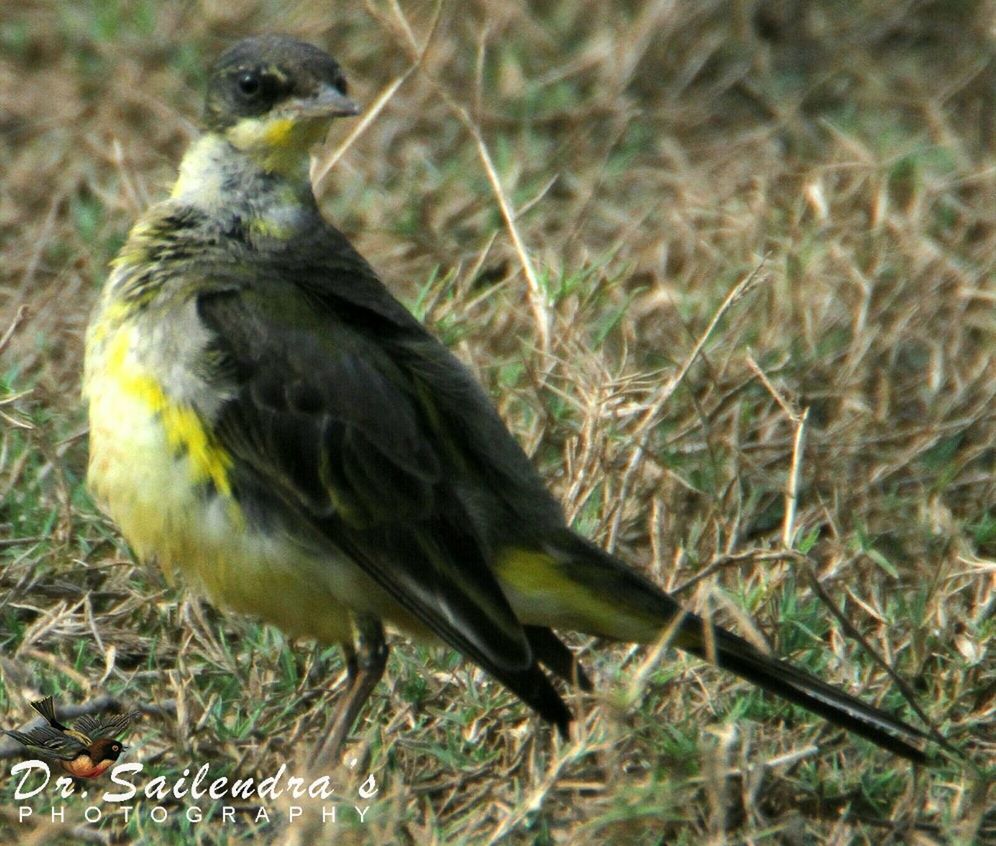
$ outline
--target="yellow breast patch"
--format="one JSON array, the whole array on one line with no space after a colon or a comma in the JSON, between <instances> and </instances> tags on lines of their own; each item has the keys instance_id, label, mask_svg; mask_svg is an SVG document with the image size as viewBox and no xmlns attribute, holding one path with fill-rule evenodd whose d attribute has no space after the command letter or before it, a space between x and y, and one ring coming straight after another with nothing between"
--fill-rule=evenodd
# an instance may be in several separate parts
<instances>
[{"instance_id":1,"label":"yellow breast patch","mask_svg":"<svg viewBox=\"0 0 996 846\"><path fill-rule=\"evenodd\" d=\"M392 601L353 563L331 546L324 550L279 531L251 524L231 491L232 455L222 448L195 410L170 398L157 374L142 364L135 351L142 347L132 324L91 332L85 391L90 406L90 458L87 482L101 505L114 520L140 559L160 564L169 580L180 571L186 584L219 606L261 617L292 635L312 636L327 644L350 639L349 607L373 611L389 619L405 618ZM213 485L213 496L205 496L205 484Z\"/></svg>"},{"instance_id":2,"label":"yellow breast patch","mask_svg":"<svg viewBox=\"0 0 996 846\"><path fill-rule=\"evenodd\" d=\"M170 449L175 453L186 453L190 464L192 484L201 484L210 480L218 492L226 496L231 494L228 471L232 464L232 457L219 446L204 426L198 414L192 408L172 402L157 379L135 367L128 355L131 342L131 332L120 331L112 342L108 356L107 377L117 382L124 393L141 403L153 414L158 415Z\"/></svg>"}]
</instances>

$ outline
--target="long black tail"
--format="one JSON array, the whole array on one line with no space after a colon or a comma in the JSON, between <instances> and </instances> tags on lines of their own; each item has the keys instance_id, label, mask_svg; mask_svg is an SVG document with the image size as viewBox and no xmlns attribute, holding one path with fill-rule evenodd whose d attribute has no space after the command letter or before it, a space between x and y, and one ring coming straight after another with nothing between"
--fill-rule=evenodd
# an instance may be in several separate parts
<instances>
[{"instance_id":1,"label":"long black tail","mask_svg":"<svg viewBox=\"0 0 996 846\"><path fill-rule=\"evenodd\" d=\"M721 666L764 689L823 717L834 724L851 731L896 754L919 763L925 763L929 758L911 742L932 738L928 734L782 660L767 655L742 638L717 626L708 626L698 616L684 611L674 599L651 582L584 538L574 535L563 540L555 557L563 562L562 573L578 586L586 586L594 595L610 599L615 613L608 619L602 618L595 622L590 633L624 640L653 641L678 621L672 639L674 645Z\"/></svg>"},{"instance_id":2,"label":"long black tail","mask_svg":"<svg viewBox=\"0 0 996 846\"><path fill-rule=\"evenodd\" d=\"M917 763L926 763L928 759L923 751L905 740L928 739L929 735L786 662L764 654L746 640L719 627L713 627L711 634L714 644L714 653L717 664L764 689L823 717L833 724L849 730L894 753ZM676 643L699 657L709 658L704 623L697 617L688 614L680 626L680 633Z\"/></svg>"}]
</instances>

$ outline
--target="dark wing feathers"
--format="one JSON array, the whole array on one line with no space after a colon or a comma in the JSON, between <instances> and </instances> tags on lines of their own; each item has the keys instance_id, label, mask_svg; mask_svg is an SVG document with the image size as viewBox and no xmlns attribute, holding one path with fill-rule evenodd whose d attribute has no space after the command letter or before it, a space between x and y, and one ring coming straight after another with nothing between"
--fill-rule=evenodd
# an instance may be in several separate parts
<instances>
[{"instance_id":1,"label":"dark wing feathers","mask_svg":"<svg viewBox=\"0 0 996 846\"><path fill-rule=\"evenodd\" d=\"M45 725L23 732L12 730L5 731L8 735L26 747L36 749L55 758L66 760L71 760L88 748L83 743L55 728Z\"/></svg>"},{"instance_id":2,"label":"dark wing feathers","mask_svg":"<svg viewBox=\"0 0 996 846\"><path fill-rule=\"evenodd\" d=\"M74 722L72 729L87 736L91 741L103 738L109 738L116 739L127 731L133 719L137 716L137 711L124 714L104 714L97 716L87 714L82 716Z\"/></svg>"},{"instance_id":3,"label":"dark wing feathers","mask_svg":"<svg viewBox=\"0 0 996 846\"><path fill-rule=\"evenodd\" d=\"M572 685L576 685L583 691L590 692L594 689L590 678L569 647L560 640L550 628L537 626L526 626L525 628L534 656L553 673Z\"/></svg>"},{"instance_id":4,"label":"dark wing feathers","mask_svg":"<svg viewBox=\"0 0 996 846\"><path fill-rule=\"evenodd\" d=\"M543 541L549 531L560 530L565 523L562 508L498 414L493 403L472 373L390 294L367 263L337 230L323 225L310 250L299 251L298 289L319 314L376 336L395 358L405 360L407 380L435 413L434 424L456 448L445 457L459 462L460 469L475 481L460 491L466 506L488 512L486 520L479 521L478 530L489 535L484 539L494 547L505 544L511 536L524 544Z\"/></svg>"},{"instance_id":5,"label":"dark wing feathers","mask_svg":"<svg viewBox=\"0 0 996 846\"><path fill-rule=\"evenodd\" d=\"M511 664L508 653L494 652L507 638L507 634L493 624L492 618L481 615L480 608L471 592L453 590L454 584L447 579L445 571L436 569L425 559L419 559L417 552L409 547L399 552L429 565L421 568L425 578L415 589L394 594L400 605L420 619L442 640L472 660L512 691L546 720L555 724L564 737L572 715L530 652L519 667ZM356 543L355 534L337 534L338 543L376 578L381 569L371 559L376 555L366 546ZM434 613L425 616L425 607L433 609ZM552 632L546 630L552 639L556 639Z\"/></svg>"},{"instance_id":6,"label":"dark wing feathers","mask_svg":"<svg viewBox=\"0 0 996 846\"><path fill-rule=\"evenodd\" d=\"M306 508L310 527L347 554L400 605L436 635L493 674L547 718L565 727L569 714L533 656L528 639L487 564L485 542L455 489L457 473L447 472L446 434L434 428L433 408L427 408L403 356L393 356L385 348L394 335L413 331L420 340L425 333L416 322L403 327L370 311L362 321L346 321L326 304L285 292L282 312L272 315L262 332L251 296L237 291L201 296L198 313L217 338L212 358L227 362L218 372L236 383L223 386L230 399L220 409L215 428L224 446L237 456L235 494L272 497L259 515L283 506L288 520L299 520L300 505Z\"/></svg>"}]
</instances>

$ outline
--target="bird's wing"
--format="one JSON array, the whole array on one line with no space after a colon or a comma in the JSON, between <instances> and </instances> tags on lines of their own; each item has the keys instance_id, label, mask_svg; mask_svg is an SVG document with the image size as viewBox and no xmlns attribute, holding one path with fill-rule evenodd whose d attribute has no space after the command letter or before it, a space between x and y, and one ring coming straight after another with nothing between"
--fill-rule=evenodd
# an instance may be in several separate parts
<instances>
[{"instance_id":1,"label":"bird's wing","mask_svg":"<svg viewBox=\"0 0 996 846\"><path fill-rule=\"evenodd\" d=\"M372 311L346 321L287 285L277 295L264 297L259 289L203 294L198 301L198 313L216 338L204 359L228 399L217 412L214 431L222 446L236 458L232 468L233 488L251 519L254 512L253 500L266 502L255 513L282 513L292 527L305 521L330 548L344 551L401 607L442 640L468 656L554 722L566 724L566 709L536 664L525 633L489 567L481 539L457 492L460 480L434 421L431 400L401 362L387 352L387 339L377 334L393 330Z\"/></svg>"},{"instance_id":2,"label":"bird's wing","mask_svg":"<svg viewBox=\"0 0 996 846\"><path fill-rule=\"evenodd\" d=\"M473 490L462 492L485 517L479 520L479 530L488 534L487 541L494 549L513 540L524 545L539 541L565 525L562 508L496 410L494 404L471 372L394 298L365 261L336 229L325 227L318 250L325 258L319 272L303 273L298 284L321 310L342 316L347 321L369 326L404 358L412 376L431 400L436 421L448 445L456 445L457 460L465 477L474 479Z\"/></svg>"},{"instance_id":3,"label":"bird's wing","mask_svg":"<svg viewBox=\"0 0 996 846\"><path fill-rule=\"evenodd\" d=\"M72 760L80 753L86 751L87 747L77 740L50 726L41 726L25 732L10 730L5 733L26 747L30 749L39 751L54 758L65 760Z\"/></svg>"},{"instance_id":4,"label":"bird's wing","mask_svg":"<svg viewBox=\"0 0 996 846\"><path fill-rule=\"evenodd\" d=\"M91 741L101 738L117 738L126 732L136 715L134 712L125 714L104 714L99 716L83 715L73 724L73 730L89 737Z\"/></svg>"}]
</instances>

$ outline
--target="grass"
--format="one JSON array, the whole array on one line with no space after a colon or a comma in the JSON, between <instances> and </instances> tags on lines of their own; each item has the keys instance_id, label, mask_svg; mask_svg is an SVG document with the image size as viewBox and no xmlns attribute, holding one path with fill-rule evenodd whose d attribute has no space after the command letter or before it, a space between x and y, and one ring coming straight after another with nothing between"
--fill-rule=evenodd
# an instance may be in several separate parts
<instances>
[{"instance_id":1,"label":"grass","mask_svg":"<svg viewBox=\"0 0 996 846\"><path fill-rule=\"evenodd\" d=\"M85 492L85 415L78 399L82 332L107 265L139 211L164 193L195 125L206 64L230 39L257 31L287 31L330 48L364 104L408 74L320 185L324 207L398 294L473 367L579 527L700 609L767 638L776 651L870 700L902 710L905 700L867 649L849 636L789 549L806 553L821 587L865 641L909 684L927 715L969 758L920 772L693 659L573 638L599 693L574 699L576 740L563 745L505 692L458 658L397 641L386 676L354 733L355 767L340 774L343 811L321 835L338 843L982 843L995 836L992 636L996 547L994 291L996 268L995 46L986 2L851 3L826 13L820 3L489 2L435 5L377 0L348 9L266 0L233 4L26 0L0 21L0 335L12 326L0 363L0 726L25 723L30 699L52 692L64 703L100 702L104 693L143 712L127 758L172 781L193 763L211 762L212 775L262 778L304 757L344 683L337 650L295 643L250 619L220 615L134 559ZM193 824L175 799L161 825L142 801L129 821L82 822L85 799L66 800L66 826L52 825L40 798L32 820L19 824L12 777L0 781L0 836L5 842L310 843L279 801L269 824L243 811L225 825L216 806ZM379 790L363 823L349 808L365 773L375 773ZM755 273L754 287L705 334L735 284ZM319 170L350 131L343 124L319 155ZM789 514L784 491L798 478Z\"/></svg>"}]
</instances>

